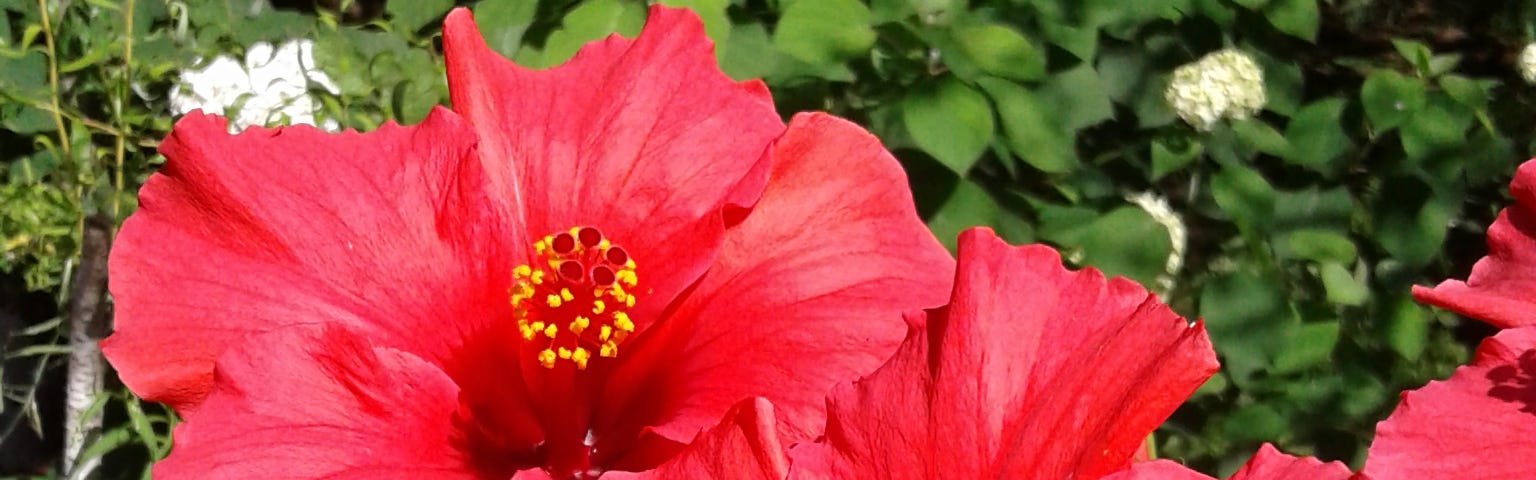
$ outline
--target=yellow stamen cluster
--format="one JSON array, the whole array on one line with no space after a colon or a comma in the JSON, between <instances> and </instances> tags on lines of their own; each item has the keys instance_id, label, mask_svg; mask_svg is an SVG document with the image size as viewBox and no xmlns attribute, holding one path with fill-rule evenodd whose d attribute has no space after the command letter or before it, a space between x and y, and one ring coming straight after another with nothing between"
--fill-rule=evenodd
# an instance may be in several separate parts
<instances>
[{"instance_id":1,"label":"yellow stamen cluster","mask_svg":"<svg viewBox=\"0 0 1536 480\"><path fill-rule=\"evenodd\" d=\"M578 227L545 237L534 243L535 260L513 268L513 284L508 291L520 334L525 343L534 343L535 358L543 367L553 369L561 361L569 361L579 370L585 369L593 357L612 358L618 355L618 346L637 328L627 311L635 305L636 297L631 291L638 287L636 264L623 249L612 244L595 229L588 227Z\"/></svg>"}]
</instances>

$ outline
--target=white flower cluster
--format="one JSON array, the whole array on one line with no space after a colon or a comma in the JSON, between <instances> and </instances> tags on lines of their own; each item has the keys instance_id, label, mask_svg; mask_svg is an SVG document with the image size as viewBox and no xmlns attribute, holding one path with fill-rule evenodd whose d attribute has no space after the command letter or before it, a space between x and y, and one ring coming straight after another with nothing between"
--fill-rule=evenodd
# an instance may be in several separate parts
<instances>
[{"instance_id":1,"label":"white flower cluster","mask_svg":"<svg viewBox=\"0 0 1536 480\"><path fill-rule=\"evenodd\" d=\"M1178 273L1182 267L1187 247L1187 229L1180 215L1172 208L1167 199L1151 192L1142 192L1125 195L1126 200L1142 209L1167 230L1171 245L1170 253L1165 263L1165 272L1157 278L1155 292L1165 301L1172 290Z\"/></svg>"},{"instance_id":2,"label":"white flower cluster","mask_svg":"<svg viewBox=\"0 0 1536 480\"><path fill-rule=\"evenodd\" d=\"M243 64L228 56L219 56L199 69L182 71L179 84L170 90L171 111L180 115L199 109L209 113L224 114L227 108L232 110L228 131L236 133L252 126L265 126L283 122L314 125L317 104L309 94L309 86L313 83L334 94L339 92L338 87L315 65L312 52L313 44L308 40L291 40L276 48L263 41L249 47ZM332 131L337 128L335 121L328 121L321 127Z\"/></svg>"},{"instance_id":3,"label":"white flower cluster","mask_svg":"<svg viewBox=\"0 0 1536 480\"><path fill-rule=\"evenodd\" d=\"M1264 106L1266 99L1261 69L1251 57L1235 49L1227 49L1209 54L1197 61L1177 68L1165 93L1165 99L1182 119L1200 131L1208 131L1222 118L1241 120L1253 116Z\"/></svg>"},{"instance_id":4,"label":"white flower cluster","mask_svg":"<svg viewBox=\"0 0 1536 480\"><path fill-rule=\"evenodd\" d=\"M1527 84L1536 84L1536 43L1532 43L1525 46L1519 55L1517 63L1520 75Z\"/></svg>"}]
</instances>

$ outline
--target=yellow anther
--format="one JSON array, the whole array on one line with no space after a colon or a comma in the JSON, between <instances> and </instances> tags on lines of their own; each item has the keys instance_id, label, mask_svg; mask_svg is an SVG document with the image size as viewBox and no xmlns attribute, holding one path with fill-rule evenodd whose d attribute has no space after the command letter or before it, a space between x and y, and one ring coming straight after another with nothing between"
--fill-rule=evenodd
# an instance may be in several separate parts
<instances>
[{"instance_id":1,"label":"yellow anther","mask_svg":"<svg viewBox=\"0 0 1536 480\"><path fill-rule=\"evenodd\" d=\"M578 369L585 369L587 365L588 361L591 357L589 351L582 347L578 347L571 353L571 359L575 364Z\"/></svg>"},{"instance_id":2,"label":"yellow anther","mask_svg":"<svg viewBox=\"0 0 1536 480\"><path fill-rule=\"evenodd\" d=\"M627 285L631 287L636 286L638 280L634 271L626 269L616 272L616 278L625 285Z\"/></svg>"},{"instance_id":3,"label":"yellow anther","mask_svg":"<svg viewBox=\"0 0 1536 480\"><path fill-rule=\"evenodd\" d=\"M537 254L542 255L544 254L548 247L548 241L546 236L546 239L540 240L535 243L534 246Z\"/></svg>"},{"instance_id":4,"label":"yellow anther","mask_svg":"<svg viewBox=\"0 0 1536 480\"><path fill-rule=\"evenodd\" d=\"M544 270L538 270L531 273L530 279L534 285L542 284L545 274Z\"/></svg>"},{"instance_id":5,"label":"yellow anther","mask_svg":"<svg viewBox=\"0 0 1536 480\"><path fill-rule=\"evenodd\" d=\"M634 270L636 268L636 264L632 258L626 260L625 267L630 270Z\"/></svg>"},{"instance_id":6,"label":"yellow anther","mask_svg":"<svg viewBox=\"0 0 1536 480\"><path fill-rule=\"evenodd\" d=\"M601 325L599 332L599 339L604 342L608 342L612 335L612 327L608 325Z\"/></svg>"},{"instance_id":7,"label":"yellow anther","mask_svg":"<svg viewBox=\"0 0 1536 480\"><path fill-rule=\"evenodd\" d=\"M525 322L519 322L519 330L521 335L524 340L531 340L534 336L536 332L532 327Z\"/></svg>"},{"instance_id":8,"label":"yellow anther","mask_svg":"<svg viewBox=\"0 0 1536 480\"><path fill-rule=\"evenodd\" d=\"M561 306L562 302L561 297L557 295L551 294L546 296L546 303L552 308L557 308Z\"/></svg>"},{"instance_id":9,"label":"yellow anther","mask_svg":"<svg viewBox=\"0 0 1536 480\"><path fill-rule=\"evenodd\" d=\"M558 349L558 355L560 359L571 359L573 352L566 348L562 347Z\"/></svg>"},{"instance_id":10,"label":"yellow anther","mask_svg":"<svg viewBox=\"0 0 1536 480\"><path fill-rule=\"evenodd\" d=\"M626 306L629 307L633 307L635 304L635 298L633 295L629 295L631 296L626 297L625 302Z\"/></svg>"},{"instance_id":11,"label":"yellow anther","mask_svg":"<svg viewBox=\"0 0 1536 480\"><path fill-rule=\"evenodd\" d=\"M628 333L633 332L635 327L628 315L624 312L616 312L613 314L614 326L623 332Z\"/></svg>"},{"instance_id":12,"label":"yellow anther","mask_svg":"<svg viewBox=\"0 0 1536 480\"><path fill-rule=\"evenodd\" d=\"M537 359L544 368L553 368L555 364L557 356L556 352L550 349L545 349L538 353Z\"/></svg>"},{"instance_id":13,"label":"yellow anther","mask_svg":"<svg viewBox=\"0 0 1536 480\"><path fill-rule=\"evenodd\" d=\"M560 292L560 297L565 301L569 301L573 300L574 296L570 290L566 288L562 288Z\"/></svg>"},{"instance_id":14,"label":"yellow anther","mask_svg":"<svg viewBox=\"0 0 1536 480\"><path fill-rule=\"evenodd\" d=\"M617 346L615 342L611 341L605 341L600 348L599 356L607 358L614 358L617 354Z\"/></svg>"},{"instance_id":15,"label":"yellow anther","mask_svg":"<svg viewBox=\"0 0 1536 480\"><path fill-rule=\"evenodd\" d=\"M526 264L516 266L513 271L514 276L520 278L529 276L532 272L531 267Z\"/></svg>"},{"instance_id":16,"label":"yellow anther","mask_svg":"<svg viewBox=\"0 0 1536 480\"><path fill-rule=\"evenodd\" d=\"M610 248L611 244L607 238L601 240L597 246L598 250L605 253Z\"/></svg>"},{"instance_id":17,"label":"yellow anther","mask_svg":"<svg viewBox=\"0 0 1536 480\"><path fill-rule=\"evenodd\" d=\"M594 300L592 312L594 315L598 315L602 314L605 310L605 303L601 300Z\"/></svg>"},{"instance_id":18,"label":"yellow anther","mask_svg":"<svg viewBox=\"0 0 1536 480\"><path fill-rule=\"evenodd\" d=\"M531 329L535 331L543 331L546 325L543 321L536 321L531 324Z\"/></svg>"},{"instance_id":19,"label":"yellow anther","mask_svg":"<svg viewBox=\"0 0 1536 480\"><path fill-rule=\"evenodd\" d=\"M590 325L590 321L587 317L579 316L569 325L569 330L576 335L580 335Z\"/></svg>"},{"instance_id":20,"label":"yellow anther","mask_svg":"<svg viewBox=\"0 0 1536 480\"><path fill-rule=\"evenodd\" d=\"M546 326L543 330L545 336L552 339L556 337L558 333L558 328L553 324L551 324Z\"/></svg>"}]
</instances>

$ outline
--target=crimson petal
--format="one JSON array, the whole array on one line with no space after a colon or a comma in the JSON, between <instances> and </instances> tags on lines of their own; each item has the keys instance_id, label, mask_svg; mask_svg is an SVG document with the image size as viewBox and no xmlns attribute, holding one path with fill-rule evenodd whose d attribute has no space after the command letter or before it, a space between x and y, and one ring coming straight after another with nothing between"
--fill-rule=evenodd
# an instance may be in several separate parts
<instances>
[{"instance_id":1,"label":"crimson petal","mask_svg":"<svg viewBox=\"0 0 1536 480\"><path fill-rule=\"evenodd\" d=\"M104 352L131 390L147 399L167 403L186 414L210 389L215 358L229 346L250 335L292 324L326 322L351 325L386 343L435 362L445 360L472 323L506 311L504 280L512 260L505 251L481 239L501 237L502 227L488 211L481 170L473 158L474 133L452 112L436 108L421 125L407 127L386 124L373 133L329 134L304 126L271 129L253 128L233 137L225 133L225 119L193 113L180 120L160 148L168 163L140 192L141 208L124 225L110 259L110 287L116 301L116 333L101 343Z\"/></svg>"},{"instance_id":2,"label":"crimson petal","mask_svg":"<svg viewBox=\"0 0 1536 480\"><path fill-rule=\"evenodd\" d=\"M1362 474L1374 478L1536 479L1536 465L1530 461L1536 457L1536 326L1502 331L1482 343L1471 365L1460 367L1448 380L1431 382L1423 388L1404 393L1397 409L1379 425Z\"/></svg>"},{"instance_id":3,"label":"crimson petal","mask_svg":"<svg viewBox=\"0 0 1536 480\"><path fill-rule=\"evenodd\" d=\"M466 455L455 448L462 437L457 428L458 388L440 369L407 352L371 345L354 331L338 325L306 325L283 328L253 338L234 347L218 360L218 381L203 404L175 430L175 445L169 457L154 466L154 477L163 480L186 479L264 480L278 478L474 480L482 477L467 460Z\"/></svg>"},{"instance_id":4,"label":"crimson petal","mask_svg":"<svg viewBox=\"0 0 1536 480\"><path fill-rule=\"evenodd\" d=\"M749 204L759 197L767 172L761 154L785 128L761 82L738 84L721 73L699 19L687 10L652 7L645 27L634 41L616 36L584 46L569 62L544 72L522 68L488 48L467 8L451 12L444 23L444 45L451 102L473 125L480 139L480 153L500 194L521 203L529 237L520 238L527 247L540 236L578 226L594 226L625 248L640 266L649 288L634 315L641 330L708 266L720 244L723 225L719 210L729 204Z\"/></svg>"},{"instance_id":5,"label":"crimson petal","mask_svg":"<svg viewBox=\"0 0 1536 480\"><path fill-rule=\"evenodd\" d=\"M1433 288L1415 286L1412 293L1420 301L1451 310L1502 328L1536 325L1536 273L1536 165L1536 164L1529 160L1520 166L1510 188L1516 202L1502 211L1487 233L1488 255L1476 263L1467 281L1446 280Z\"/></svg>"},{"instance_id":6,"label":"crimson petal","mask_svg":"<svg viewBox=\"0 0 1536 480\"><path fill-rule=\"evenodd\" d=\"M697 439L679 454L655 469L641 473L617 472L602 475L602 480L679 480L709 478L748 480L781 480L787 476L788 460L776 434L777 425L772 404L765 399L753 398L743 401L729 410L719 425L699 435Z\"/></svg>"},{"instance_id":7,"label":"crimson petal","mask_svg":"<svg viewBox=\"0 0 1536 480\"><path fill-rule=\"evenodd\" d=\"M772 401L780 423L779 438L787 444L816 437L824 424L825 395L835 383L872 372L895 348L904 333L900 312L940 305L950 284L953 260L917 217L902 168L874 137L852 123L823 114L805 114L795 116L786 134L773 146L771 177L764 195L747 216L727 231L724 245L714 265L677 308L619 359L626 360L611 378L597 425L603 430L625 432L648 426L664 437L683 442L716 422L722 412L744 397L763 396Z\"/></svg>"},{"instance_id":8,"label":"crimson petal","mask_svg":"<svg viewBox=\"0 0 1536 480\"><path fill-rule=\"evenodd\" d=\"M1245 465L1231 476L1227 480L1346 480L1353 477L1352 472L1341 462L1323 462L1311 457L1295 457L1282 453L1266 442ZM1196 472L1174 462L1160 460L1155 462L1138 463L1126 470L1107 476L1103 480L1210 480L1209 476Z\"/></svg>"},{"instance_id":9,"label":"crimson petal","mask_svg":"<svg viewBox=\"0 0 1536 480\"><path fill-rule=\"evenodd\" d=\"M1218 367L1203 325L1184 321L1141 287L1123 278L1106 280L1097 270L1067 271L1055 251L1043 246L1010 247L986 229L971 229L960 236L958 269L951 304L926 316L911 316L909 336L886 366L861 381L839 387L828 402L829 419L825 440L791 447L792 478L1097 478L1127 466L1139 443Z\"/></svg>"}]
</instances>

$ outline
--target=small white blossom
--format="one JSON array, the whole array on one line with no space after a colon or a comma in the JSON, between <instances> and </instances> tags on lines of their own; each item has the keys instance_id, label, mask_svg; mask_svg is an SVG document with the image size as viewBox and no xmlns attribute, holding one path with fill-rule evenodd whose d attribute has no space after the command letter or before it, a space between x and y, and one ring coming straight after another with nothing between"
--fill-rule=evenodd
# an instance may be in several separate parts
<instances>
[{"instance_id":1,"label":"small white blossom","mask_svg":"<svg viewBox=\"0 0 1536 480\"><path fill-rule=\"evenodd\" d=\"M1157 222L1166 228L1170 239L1171 249L1165 264L1165 272L1157 278L1156 293L1165 301L1175 285L1177 274L1181 270L1187 247L1187 229L1180 215L1173 210L1167 199L1152 192L1141 192L1125 195L1126 200L1142 209Z\"/></svg>"},{"instance_id":2,"label":"small white blossom","mask_svg":"<svg viewBox=\"0 0 1536 480\"><path fill-rule=\"evenodd\" d=\"M1251 57L1235 49L1225 49L1208 55L1195 62L1178 67L1174 72L1165 94L1166 101L1182 119L1200 131L1208 131L1222 118L1240 120L1252 117L1262 109L1266 101L1262 71Z\"/></svg>"},{"instance_id":3,"label":"small white blossom","mask_svg":"<svg viewBox=\"0 0 1536 480\"><path fill-rule=\"evenodd\" d=\"M1518 67L1521 77L1529 84L1536 84L1536 43L1531 43L1524 47L1518 58Z\"/></svg>"},{"instance_id":4,"label":"small white blossom","mask_svg":"<svg viewBox=\"0 0 1536 480\"><path fill-rule=\"evenodd\" d=\"M252 126L265 126L283 122L314 125L318 104L309 94L309 85L315 84L333 93L339 93L337 86L314 65L311 40L292 40L276 48L264 41L249 47L243 64L228 56L218 56L200 69L182 71L180 82L170 91L171 111L178 116L200 108L209 113L224 114L227 109L233 109L228 131L235 133ZM334 131L337 127L334 121L327 121L323 128Z\"/></svg>"}]
</instances>

